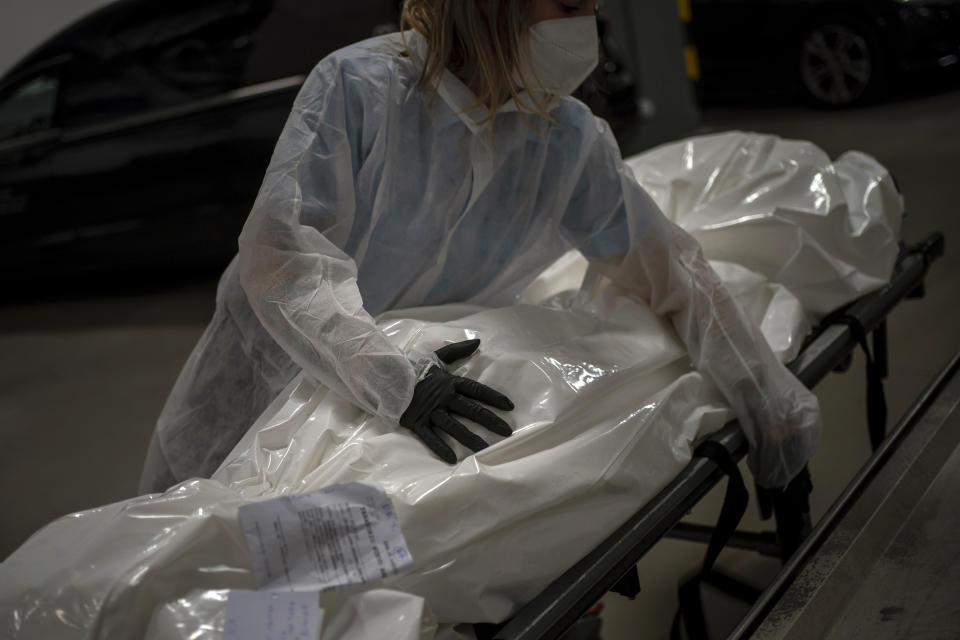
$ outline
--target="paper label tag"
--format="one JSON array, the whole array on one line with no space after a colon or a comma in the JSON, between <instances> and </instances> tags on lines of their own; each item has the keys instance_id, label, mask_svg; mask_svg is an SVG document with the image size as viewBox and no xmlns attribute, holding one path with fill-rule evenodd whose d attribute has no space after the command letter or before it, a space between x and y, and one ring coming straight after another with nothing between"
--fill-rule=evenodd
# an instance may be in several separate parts
<instances>
[{"instance_id":1,"label":"paper label tag","mask_svg":"<svg viewBox=\"0 0 960 640\"><path fill-rule=\"evenodd\" d=\"M309 493L278 498L242 506L238 515L259 588L285 590L325 589L365 583L398 573L409 567L413 560L406 545L389 497L378 486L349 482Z\"/></svg>"},{"instance_id":2,"label":"paper label tag","mask_svg":"<svg viewBox=\"0 0 960 640\"><path fill-rule=\"evenodd\" d=\"M319 592L275 592L234 590L229 592L226 610L226 618L223 636L225 640L320 640L323 610L319 608Z\"/></svg>"}]
</instances>

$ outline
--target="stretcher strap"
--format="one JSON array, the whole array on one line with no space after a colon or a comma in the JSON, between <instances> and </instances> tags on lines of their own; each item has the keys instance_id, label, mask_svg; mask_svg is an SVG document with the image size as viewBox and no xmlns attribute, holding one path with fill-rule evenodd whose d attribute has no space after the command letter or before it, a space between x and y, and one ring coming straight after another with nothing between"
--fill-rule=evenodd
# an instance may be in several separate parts
<instances>
[{"instance_id":1,"label":"stretcher strap","mask_svg":"<svg viewBox=\"0 0 960 640\"><path fill-rule=\"evenodd\" d=\"M709 638L703 611L700 590L701 583L707 579L719 554L735 532L748 504L749 496L740 472L729 451L717 442L707 441L698 446L694 453L695 457L706 457L713 461L728 478L726 493L716 526L711 537L700 573L679 586L679 610L674 619L671 634L672 640L681 640L680 626L681 618L688 637L705 640Z\"/></svg>"},{"instance_id":2,"label":"stretcher strap","mask_svg":"<svg viewBox=\"0 0 960 640\"><path fill-rule=\"evenodd\" d=\"M632 600L641 592L640 580L637 566L633 565L614 585L610 590L612 592Z\"/></svg>"},{"instance_id":3,"label":"stretcher strap","mask_svg":"<svg viewBox=\"0 0 960 640\"><path fill-rule=\"evenodd\" d=\"M883 371L882 363L876 361L869 347L867 339L867 333L862 323L856 317L846 314L842 314L830 319L833 323L847 325L850 329L854 338L860 345L865 355L866 360L867 390L867 415L868 429L871 445L874 452L886 436L887 408L883 383Z\"/></svg>"},{"instance_id":4,"label":"stretcher strap","mask_svg":"<svg viewBox=\"0 0 960 640\"><path fill-rule=\"evenodd\" d=\"M808 467L805 466L797 476L782 490L774 490L758 488L758 492L763 491L767 492L776 518L777 536L780 549L781 562L786 563L811 531L810 506L809 497L813 490L813 486Z\"/></svg>"}]
</instances>

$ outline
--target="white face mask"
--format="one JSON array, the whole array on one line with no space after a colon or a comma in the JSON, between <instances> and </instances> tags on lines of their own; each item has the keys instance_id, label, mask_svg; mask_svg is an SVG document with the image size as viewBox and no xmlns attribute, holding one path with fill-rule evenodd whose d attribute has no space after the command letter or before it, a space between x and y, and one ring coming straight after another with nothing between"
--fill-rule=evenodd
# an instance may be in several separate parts
<instances>
[{"instance_id":1,"label":"white face mask","mask_svg":"<svg viewBox=\"0 0 960 640\"><path fill-rule=\"evenodd\" d=\"M530 86L525 87L529 91L541 91L560 96L569 95L586 79L597 65L599 58L599 40L595 16L575 17L540 21L530 29L530 59L521 63L523 74Z\"/></svg>"}]
</instances>

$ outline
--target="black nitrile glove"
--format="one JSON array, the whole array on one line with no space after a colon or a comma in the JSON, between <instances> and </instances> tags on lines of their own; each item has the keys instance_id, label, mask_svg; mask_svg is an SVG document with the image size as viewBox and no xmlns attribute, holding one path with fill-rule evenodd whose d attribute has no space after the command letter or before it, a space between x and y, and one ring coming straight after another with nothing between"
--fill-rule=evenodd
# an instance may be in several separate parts
<instances>
[{"instance_id":1,"label":"black nitrile glove","mask_svg":"<svg viewBox=\"0 0 960 640\"><path fill-rule=\"evenodd\" d=\"M444 431L463 445L476 452L489 446L484 440L470 431L451 415L456 414L467 418L502 436L512 435L512 429L504 420L477 402L482 402L501 410L512 410L515 406L506 396L476 381L451 374L440 367L434 365L427 372L424 378L416 384L411 402L399 420L401 425L410 429L439 457L450 464L455 464L457 460L455 453L436 433L437 429ZM434 352L443 363L448 364L474 354L481 340L476 339L450 344Z\"/></svg>"}]
</instances>

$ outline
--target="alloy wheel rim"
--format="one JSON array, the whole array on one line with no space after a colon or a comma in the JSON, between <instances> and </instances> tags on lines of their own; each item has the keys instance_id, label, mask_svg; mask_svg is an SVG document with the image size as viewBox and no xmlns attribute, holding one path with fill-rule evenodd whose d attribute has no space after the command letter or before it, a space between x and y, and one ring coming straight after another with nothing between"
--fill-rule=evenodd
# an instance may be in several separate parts
<instances>
[{"instance_id":1,"label":"alloy wheel rim","mask_svg":"<svg viewBox=\"0 0 960 640\"><path fill-rule=\"evenodd\" d=\"M861 96L866 89L871 79L873 68L870 50L866 39L855 31L843 25L829 24L820 27L811 32L802 45L801 60L801 72L804 85L811 95L822 102L834 105L849 104Z\"/></svg>"}]
</instances>

